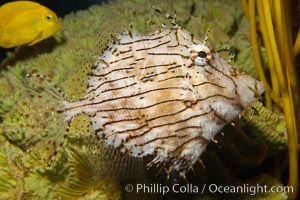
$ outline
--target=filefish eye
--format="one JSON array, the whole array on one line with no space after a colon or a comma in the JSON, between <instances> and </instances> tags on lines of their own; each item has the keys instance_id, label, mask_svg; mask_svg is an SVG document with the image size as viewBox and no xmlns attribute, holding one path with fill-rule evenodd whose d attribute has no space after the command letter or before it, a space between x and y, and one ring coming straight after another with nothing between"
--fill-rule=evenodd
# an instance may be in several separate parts
<instances>
[{"instance_id":1,"label":"filefish eye","mask_svg":"<svg viewBox=\"0 0 300 200\"><path fill-rule=\"evenodd\" d=\"M206 52L202 51L199 51L198 54L199 57L202 58L206 58L207 55Z\"/></svg>"},{"instance_id":2,"label":"filefish eye","mask_svg":"<svg viewBox=\"0 0 300 200\"><path fill-rule=\"evenodd\" d=\"M208 47L204 45L194 45L191 50L190 53L190 57L195 65L201 66L206 65L209 61L211 57L211 55L210 51Z\"/></svg>"},{"instance_id":3,"label":"filefish eye","mask_svg":"<svg viewBox=\"0 0 300 200\"><path fill-rule=\"evenodd\" d=\"M52 15L50 14L46 14L45 17L47 21L51 21L52 19Z\"/></svg>"}]
</instances>

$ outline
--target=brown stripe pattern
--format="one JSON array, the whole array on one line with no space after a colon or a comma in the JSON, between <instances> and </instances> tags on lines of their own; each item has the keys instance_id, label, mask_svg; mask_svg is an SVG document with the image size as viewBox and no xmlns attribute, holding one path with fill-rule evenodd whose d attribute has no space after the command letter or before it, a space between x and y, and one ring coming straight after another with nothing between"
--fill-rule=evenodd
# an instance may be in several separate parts
<instances>
[{"instance_id":1,"label":"brown stripe pattern","mask_svg":"<svg viewBox=\"0 0 300 200\"><path fill-rule=\"evenodd\" d=\"M178 172L183 175L192 167L213 137L228 123L236 117L251 102L256 100L264 90L262 84L249 76L243 74L223 59L216 53L212 53L212 57L208 65L198 66L194 65L189 55L194 45L201 44L201 42L194 40L188 32L180 28L160 30L149 35L140 35L136 33L125 33L118 35L111 45L99 58L89 76L86 98L75 102L64 101L66 120L70 121L77 115L83 113L90 116L90 120L99 137L103 137L108 144L126 151L135 156L155 155L156 157L151 164L162 164L167 172Z\"/></svg>"}]
</instances>

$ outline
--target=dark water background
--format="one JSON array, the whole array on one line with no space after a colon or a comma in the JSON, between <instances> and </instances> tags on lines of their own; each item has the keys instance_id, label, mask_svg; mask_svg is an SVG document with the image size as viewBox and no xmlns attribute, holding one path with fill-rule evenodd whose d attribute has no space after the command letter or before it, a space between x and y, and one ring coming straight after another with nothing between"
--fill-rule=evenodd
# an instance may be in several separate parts
<instances>
[{"instance_id":1,"label":"dark water background","mask_svg":"<svg viewBox=\"0 0 300 200\"><path fill-rule=\"evenodd\" d=\"M37 2L49 8L55 12L58 16L63 17L64 15L73 11L86 9L93 4L95 4L103 2L107 2L109 0L32 0L33 2ZM8 2L14 2L11 0L1 0L0 2L0 6Z\"/></svg>"}]
</instances>

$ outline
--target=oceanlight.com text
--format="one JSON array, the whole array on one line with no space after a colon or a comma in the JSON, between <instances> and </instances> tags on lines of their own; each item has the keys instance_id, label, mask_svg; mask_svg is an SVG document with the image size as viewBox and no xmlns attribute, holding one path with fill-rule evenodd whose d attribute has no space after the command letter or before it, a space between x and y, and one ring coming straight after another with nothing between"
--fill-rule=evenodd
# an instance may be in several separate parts
<instances>
[{"instance_id":1,"label":"oceanlight.com text","mask_svg":"<svg viewBox=\"0 0 300 200\"><path fill-rule=\"evenodd\" d=\"M125 185L125 191L128 192L144 193L148 194L153 193L165 195L169 193L182 193L191 194L206 193L233 194L245 194L254 195L260 193L293 193L293 187L289 186L270 186L257 184L255 185L244 184L240 185L229 186L213 184L205 184L201 186L198 185L188 184L181 185L181 184L166 185L158 183L152 183L150 184L129 184Z\"/></svg>"},{"instance_id":2,"label":"oceanlight.com text","mask_svg":"<svg viewBox=\"0 0 300 200\"><path fill-rule=\"evenodd\" d=\"M215 184L212 184L208 185L208 191L211 193L231 194L239 193L243 194L247 194L254 195L260 193L284 193L284 192L288 193L292 193L293 191L293 187L291 186L270 186L257 184L255 185L244 184L235 186L224 186Z\"/></svg>"}]
</instances>

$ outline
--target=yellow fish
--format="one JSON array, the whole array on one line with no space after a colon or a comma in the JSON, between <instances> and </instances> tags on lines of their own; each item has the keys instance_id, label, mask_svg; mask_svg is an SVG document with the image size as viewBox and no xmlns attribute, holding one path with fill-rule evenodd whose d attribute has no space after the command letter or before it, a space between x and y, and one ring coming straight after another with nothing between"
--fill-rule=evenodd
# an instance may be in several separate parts
<instances>
[{"instance_id":1,"label":"yellow fish","mask_svg":"<svg viewBox=\"0 0 300 200\"><path fill-rule=\"evenodd\" d=\"M27 1L16 1L7 3L0 7L0 47L8 48L22 45L27 44L30 46L34 44L51 36L56 32L61 29L61 24L56 14L48 8L41 5L35 2Z\"/></svg>"}]
</instances>

